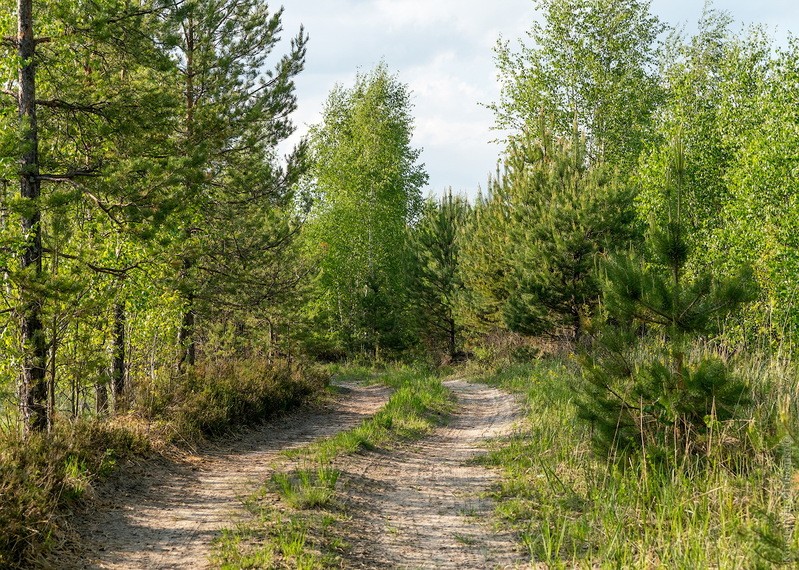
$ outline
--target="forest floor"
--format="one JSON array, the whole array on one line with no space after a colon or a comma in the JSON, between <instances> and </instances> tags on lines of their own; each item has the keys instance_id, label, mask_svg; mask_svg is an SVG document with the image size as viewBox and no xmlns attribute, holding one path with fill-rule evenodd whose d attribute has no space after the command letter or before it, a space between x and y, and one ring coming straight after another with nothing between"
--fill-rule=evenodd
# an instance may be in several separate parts
<instances>
[{"instance_id":1,"label":"forest floor","mask_svg":"<svg viewBox=\"0 0 799 570\"><path fill-rule=\"evenodd\" d=\"M424 439L389 450L380 449L336 459L336 468L342 472L338 484L348 518L345 530L350 547L342 566L356 568L512 568L522 560L512 535L497 531L491 521L492 502L483 495L499 475L473 461L488 440L510 433L521 412L513 397L492 387L455 380L446 382L458 402L449 422ZM353 427L376 412L389 398L389 388L350 383L339 386L340 394L322 409L294 413L241 435L182 457L152 461L128 467L97 490L92 510L75 515L72 525L80 539L79 551L59 558L58 568L119 569L207 568L214 539L243 516L242 499L270 478L275 469L289 461L281 453Z\"/></svg>"}]
</instances>

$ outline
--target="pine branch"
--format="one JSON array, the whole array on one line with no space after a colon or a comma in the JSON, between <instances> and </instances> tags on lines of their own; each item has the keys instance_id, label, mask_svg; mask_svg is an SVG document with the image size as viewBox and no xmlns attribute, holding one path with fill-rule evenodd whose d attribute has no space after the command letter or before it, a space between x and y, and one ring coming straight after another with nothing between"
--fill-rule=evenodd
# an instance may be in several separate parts
<instances>
[{"instance_id":1,"label":"pine branch","mask_svg":"<svg viewBox=\"0 0 799 570\"><path fill-rule=\"evenodd\" d=\"M88 177L98 177L99 175L98 171L99 166L86 169L68 171L68 172L61 174L41 174L36 177L41 181L58 182L74 182L74 179Z\"/></svg>"},{"instance_id":2,"label":"pine branch","mask_svg":"<svg viewBox=\"0 0 799 570\"><path fill-rule=\"evenodd\" d=\"M96 115L104 118L107 116L103 111L104 108L108 106L108 103L97 103L86 105L82 104L70 103L66 101L58 99L53 99L45 100L37 99L35 104L47 107L62 110L76 112L82 112Z\"/></svg>"},{"instance_id":3,"label":"pine branch","mask_svg":"<svg viewBox=\"0 0 799 570\"><path fill-rule=\"evenodd\" d=\"M12 36L6 36L0 40L0 45L9 46L9 47L18 48L19 46L19 38ZM52 38L48 36L37 38L34 39L34 44L47 43L51 42Z\"/></svg>"},{"instance_id":4,"label":"pine branch","mask_svg":"<svg viewBox=\"0 0 799 570\"><path fill-rule=\"evenodd\" d=\"M129 272L140 267L143 264L140 262L121 268L106 267L84 261L78 256L54 250L50 248L43 248L43 253L55 254L66 259L82 262L90 269L96 272L120 277L126 277Z\"/></svg>"}]
</instances>

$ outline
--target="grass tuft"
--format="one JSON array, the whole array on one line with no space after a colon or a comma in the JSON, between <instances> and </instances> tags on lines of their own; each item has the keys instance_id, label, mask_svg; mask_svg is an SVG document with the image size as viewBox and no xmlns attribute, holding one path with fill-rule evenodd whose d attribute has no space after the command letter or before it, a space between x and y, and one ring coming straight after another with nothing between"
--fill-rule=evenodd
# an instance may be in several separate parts
<instances>
[{"instance_id":1,"label":"grass tuft","mask_svg":"<svg viewBox=\"0 0 799 570\"><path fill-rule=\"evenodd\" d=\"M290 507L301 510L319 508L327 508L331 506L335 493L335 488L340 472L329 466L322 466L315 470L305 469L298 470L291 473L278 472L272 475L271 481L273 488Z\"/></svg>"}]
</instances>

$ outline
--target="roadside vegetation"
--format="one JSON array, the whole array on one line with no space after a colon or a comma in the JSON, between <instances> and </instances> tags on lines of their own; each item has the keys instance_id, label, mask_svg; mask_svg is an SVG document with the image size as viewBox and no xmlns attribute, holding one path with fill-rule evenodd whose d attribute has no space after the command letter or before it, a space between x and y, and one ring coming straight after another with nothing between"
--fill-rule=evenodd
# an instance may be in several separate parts
<instances>
[{"instance_id":1,"label":"roadside vegetation","mask_svg":"<svg viewBox=\"0 0 799 570\"><path fill-rule=\"evenodd\" d=\"M522 429L506 441L496 443L484 462L504 470L503 482L490 494L497 500L497 515L516 530L532 561L554 568L756 568L793 567L799 560L799 535L795 523L799 482L796 477L796 449L785 434L796 429L797 416L774 402L791 400L799 387L799 378L795 366L747 358L734 359L732 367L749 378L750 419L715 423L714 436L700 455L689 456L680 448L670 450L675 459L664 464L661 449L628 455L622 460L610 461L594 452L591 425L580 421L580 406L576 388L585 382L575 359L548 357L529 363L503 365L485 373L481 380L519 394L526 407L527 418Z\"/></svg>"},{"instance_id":2,"label":"roadside vegetation","mask_svg":"<svg viewBox=\"0 0 799 570\"><path fill-rule=\"evenodd\" d=\"M339 371L339 379L367 378L386 384L394 389L390 399L382 409L356 427L310 445L286 453L285 465L273 474L270 480L243 501L250 517L233 528L224 530L216 543L212 560L222 568L339 568L348 548L343 530L347 524L347 514L339 495L341 487L336 462L337 458L367 450L390 451L393 446L423 437L438 425L444 423L453 404L450 393L442 384L440 376L432 371L411 367L389 367L376 374L363 367L349 370L345 367Z\"/></svg>"},{"instance_id":3,"label":"roadside vegetation","mask_svg":"<svg viewBox=\"0 0 799 570\"><path fill-rule=\"evenodd\" d=\"M291 371L287 368L249 361L193 370L191 379L183 379L180 390L170 389L147 398L146 406L132 408L127 413L110 418L87 419L59 423L53 432L22 439L15 434L5 434L0 441L0 518L0 567L8 568L37 566L44 563L47 554L66 540L69 523L66 513L77 511L90 504L94 487L128 461L143 461L157 453L168 453L174 447L193 447L207 437L222 436L234 429L263 422L276 414L323 397L328 377L320 371Z\"/></svg>"}]
</instances>

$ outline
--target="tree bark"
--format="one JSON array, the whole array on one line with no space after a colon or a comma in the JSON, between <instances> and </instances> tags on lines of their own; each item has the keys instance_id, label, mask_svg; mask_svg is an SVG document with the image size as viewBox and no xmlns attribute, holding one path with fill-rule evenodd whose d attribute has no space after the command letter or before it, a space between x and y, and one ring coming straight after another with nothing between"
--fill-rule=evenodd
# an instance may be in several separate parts
<instances>
[{"instance_id":1,"label":"tree bark","mask_svg":"<svg viewBox=\"0 0 799 570\"><path fill-rule=\"evenodd\" d=\"M456 341L456 337L457 331L456 324L453 318L449 317L447 322L448 326L448 346L449 356L451 361L455 359L457 346Z\"/></svg>"},{"instance_id":2,"label":"tree bark","mask_svg":"<svg viewBox=\"0 0 799 570\"><path fill-rule=\"evenodd\" d=\"M20 316L21 342L25 352L21 373L21 410L26 433L44 431L48 425L47 410L46 355L47 349L42 318L42 294L27 286L24 281L40 281L42 273L41 213L39 204L40 188L38 157L38 136L36 115L35 62L35 41L33 29L33 0L18 0L18 34L17 45L20 62L19 75L18 109L21 128L22 149L20 165L20 195L23 200L32 204L22 215L22 231L26 241L21 257L23 280Z\"/></svg>"},{"instance_id":3,"label":"tree bark","mask_svg":"<svg viewBox=\"0 0 799 570\"><path fill-rule=\"evenodd\" d=\"M114 401L114 411L118 413L127 410L127 388L125 380L125 308L123 302L119 301L115 303L114 312L114 322L111 376L111 385Z\"/></svg>"},{"instance_id":4,"label":"tree bark","mask_svg":"<svg viewBox=\"0 0 799 570\"><path fill-rule=\"evenodd\" d=\"M105 415L108 411L108 392L106 383L102 382L98 382L95 384L96 402L96 414L99 416Z\"/></svg>"},{"instance_id":5,"label":"tree bark","mask_svg":"<svg viewBox=\"0 0 799 570\"><path fill-rule=\"evenodd\" d=\"M179 333L179 343L182 348L182 353L178 368L182 371L185 365L192 366L196 363L196 347L195 334L196 316L193 308L194 298L191 294L188 297L188 308L184 314Z\"/></svg>"},{"instance_id":6,"label":"tree bark","mask_svg":"<svg viewBox=\"0 0 799 570\"><path fill-rule=\"evenodd\" d=\"M194 52L195 46L194 29L194 20L190 16L185 30L186 52L185 92L186 110L186 144L192 146L194 137L194 106L195 102L194 79ZM182 348L182 353L178 366L178 370L182 371L185 365L194 366L196 359L195 326L196 320L194 306L194 294L191 292L186 295L187 308L184 314L179 333L179 343ZM193 263L188 252L182 260L183 280L191 280L191 271ZM186 184L188 197L192 195L191 188L191 182L187 180ZM191 237L191 232L187 231L186 236L188 241ZM193 283L188 283L189 288L193 287Z\"/></svg>"}]
</instances>

